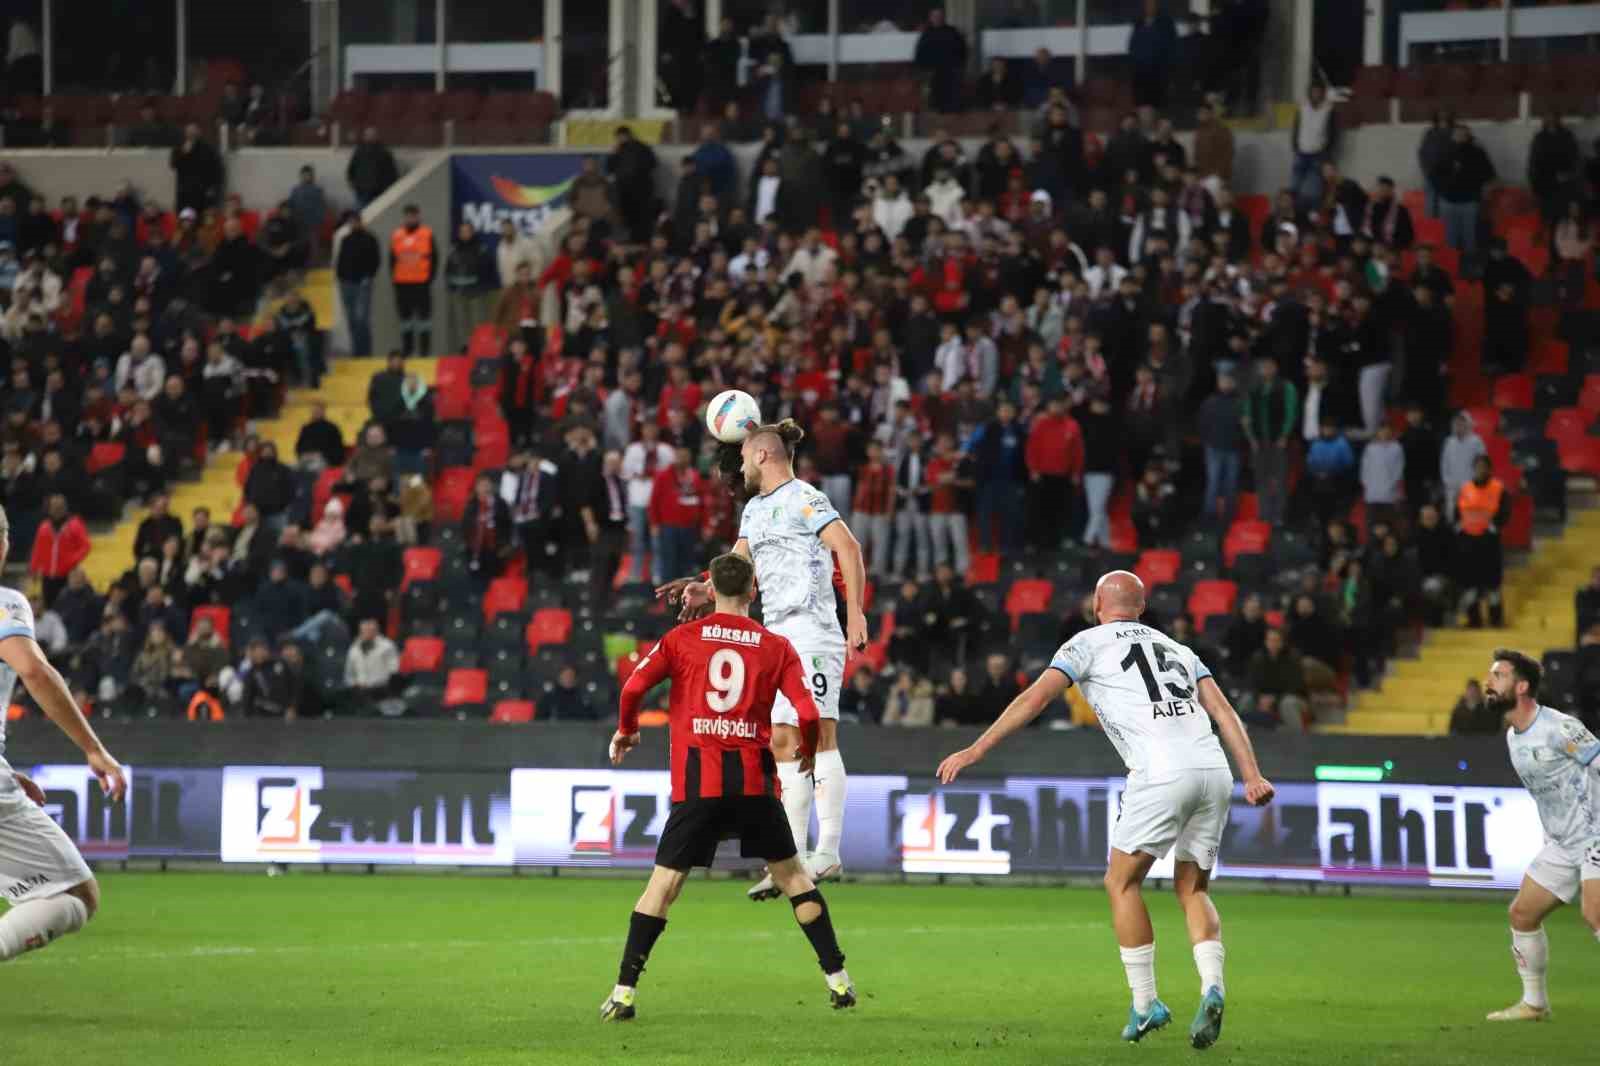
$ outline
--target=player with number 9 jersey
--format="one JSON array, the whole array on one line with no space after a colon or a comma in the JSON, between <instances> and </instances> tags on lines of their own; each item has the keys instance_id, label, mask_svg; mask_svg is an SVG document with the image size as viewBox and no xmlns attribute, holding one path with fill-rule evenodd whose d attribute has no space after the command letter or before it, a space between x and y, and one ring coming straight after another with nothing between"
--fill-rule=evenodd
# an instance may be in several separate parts
<instances>
[{"instance_id":1,"label":"player with number 9 jersey","mask_svg":"<svg viewBox=\"0 0 1600 1066\"><path fill-rule=\"evenodd\" d=\"M741 796L779 796L776 767L771 750L771 713L776 695L781 692L798 711L803 738L814 734L818 715L799 657L790 642L746 616L720 612L675 627L641 660L625 684L621 697L619 731L637 733L639 708L645 694L662 680L671 680L669 712L673 802Z\"/></svg>"}]
</instances>

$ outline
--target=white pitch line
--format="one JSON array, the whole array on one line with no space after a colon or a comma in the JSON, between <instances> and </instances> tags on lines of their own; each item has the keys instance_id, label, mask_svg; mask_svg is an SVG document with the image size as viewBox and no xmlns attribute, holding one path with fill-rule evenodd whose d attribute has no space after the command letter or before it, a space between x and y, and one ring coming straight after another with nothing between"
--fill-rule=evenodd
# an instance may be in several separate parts
<instances>
[{"instance_id":1,"label":"white pitch line","mask_svg":"<svg viewBox=\"0 0 1600 1066\"><path fill-rule=\"evenodd\" d=\"M138 962L265 957L343 953L353 949L362 952L386 952L463 951L493 949L616 945L623 937L614 935L586 937L551 937L518 939L419 941L330 945L326 944L250 946L246 945L203 945L181 950L155 950L108 948L79 952L61 950L32 952L19 961L28 966L77 965L105 962ZM894 928L870 927L846 931L846 940L883 936L942 936L1032 934L1048 932L1105 930L1105 923L1054 923L1042 924L974 926L921 926ZM740 941L777 939L780 934L770 930L752 930L744 933L700 934L696 941Z\"/></svg>"}]
</instances>

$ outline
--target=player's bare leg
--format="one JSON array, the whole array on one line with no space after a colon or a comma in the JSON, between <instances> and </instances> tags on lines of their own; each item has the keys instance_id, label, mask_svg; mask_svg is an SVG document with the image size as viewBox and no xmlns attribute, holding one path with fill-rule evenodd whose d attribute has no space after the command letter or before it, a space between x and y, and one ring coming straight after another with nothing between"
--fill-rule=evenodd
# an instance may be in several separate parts
<instances>
[{"instance_id":1,"label":"player's bare leg","mask_svg":"<svg viewBox=\"0 0 1600 1066\"><path fill-rule=\"evenodd\" d=\"M655 943L664 930L668 911L681 893L689 874L687 870L676 870L658 865L654 867L651 876L632 913L616 986L601 1008L601 1020L627 1021L635 1017L636 986Z\"/></svg>"},{"instance_id":2,"label":"player's bare leg","mask_svg":"<svg viewBox=\"0 0 1600 1066\"><path fill-rule=\"evenodd\" d=\"M1209 1048L1219 1038L1223 1019L1225 988L1223 976L1224 950L1220 935L1220 918L1209 893L1210 872L1191 861L1180 860L1175 863L1174 890L1184 911L1196 966L1200 976L1201 1002L1190 1028L1191 1044L1197 1049Z\"/></svg>"},{"instance_id":3,"label":"player's bare leg","mask_svg":"<svg viewBox=\"0 0 1600 1066\"><path fill-rule=\"evenodd\" d=\"M770 749L776 762L781 790L781 799L800 858L806 856L813 789L813 783L800 764L802 740L798 726L774 723L771 729ZM769 869L760 880L746 892L751 901L765 901L779 898L783 894Z\"/></svg>"},{"instance_id":4,"label":"player's bare leg","mask_svg":"<svg viewBox=\"0 0 1600 1066\"><path fill-rule=\"evenodd\" d=\"M1548 959L1548 941L1543 926L1544 919L1561 905L1561 899L1526 875L1509 909L1512 940L1512 951L1523 987L1523 995L1519 1002L1507 1008L1489 1013L1486 1018L1491 1021L1543 1021L1550 1017L1546 988L1546 974Z\"/></svg>"},{"instance_id":5,"label":"player's bare leg","mask_svg":"<svg viewBox=\"0 0 1600 1066\"><path fill-rule=\"evenodd\" d=\"M817 848L805 858L805 866L813 881L820 883L838 879L842 871L840 855L844 809L848 790L847 777L838 744L838 720L824 718L819 720L816 758L812 780L818 819Z\"/></svg>"},{"instance_id":6,"label":"player's bare leg","mask_svg":"<svg viewBox=\"0 0 1600 1066\"><path fill-rule=\"evenodd\" d=\"M1596 939L1600 942L1600 878L1581 881L1581 908L1583 919L1595 935Z\"/></svg>"},{"instance_id":7,"label":"player's bare leg","mask_svg":"<svg viewBox=\"0 0 1600 1066\"><path fill-rule=\"evenodd\" d=\"M97 912L100 898L97 881L90 879L53 896L29 900L12 906L0 919L0 962L8 961L30 951L43 948L58 938L80 930Z\"/></svg>"},{"instance_id":8,"label":"player's bare leg","mask_svg":"<svg viewBox=\"0 0 1600 1066\"><path fill-rule=\"evenodd\" d=\"M1127 853L1113 848L1104 881L1121 956L1133 999L1129 1021L1122 1031L1123 1040L1136 1041L1171 1022L1170 1010L1157 997L1154 959L1155 955L1154 932L1142 894L1142 885L1156 857L1145 852Z\"/></svg>"},{"instance_id":9,"label":"player's bare leg","mask_svg":"<svg viewBox=\"0 0 1600 1066\"><path fill-rule=\"evenodd\" d=\"M852 1007L856 1004L855 990L844 967L845 958L839 947L826 902L797 857L771 864L770 873L780 890L790 900L797 921L816 953L829 990L831 1004L836 1010Z\"/></svg>"}]
</instances>

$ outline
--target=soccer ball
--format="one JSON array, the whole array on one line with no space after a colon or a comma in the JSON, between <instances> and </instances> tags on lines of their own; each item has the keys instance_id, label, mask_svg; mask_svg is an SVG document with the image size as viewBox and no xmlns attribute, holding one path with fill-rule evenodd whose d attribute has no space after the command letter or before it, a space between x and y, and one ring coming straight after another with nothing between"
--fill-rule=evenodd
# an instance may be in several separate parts
<instances>
[{"instance_id":1,"label":"soccer ball","mask_svg":"<svg viewBox=\"0 0 1600 1066\"><path fill-rule=\"evenodd\" d=\"M711 400L707 407L705 417L707 429L717 439L725 443L741 443L752 429L760 424L760 411L756 400L746 392L734 388L720 393Z\"/></svg>"}]
</instances>

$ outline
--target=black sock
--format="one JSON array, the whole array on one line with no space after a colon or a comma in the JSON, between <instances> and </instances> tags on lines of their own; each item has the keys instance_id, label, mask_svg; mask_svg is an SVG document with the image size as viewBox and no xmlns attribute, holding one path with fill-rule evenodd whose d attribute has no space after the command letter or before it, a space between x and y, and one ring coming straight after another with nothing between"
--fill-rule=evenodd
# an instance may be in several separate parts
<instances>
[{"instance_id":1,"label":"black sock","mask_svg":"<svg viewBox=\"0 0 1600 1066\"><path fill-rule=\"evenodd\" d=\"M667 924L666 919L634 911L631 915L627 940L619 971L618 984L630 987L636 986L655 943Z\"/></svg>"},{"instance_id":2,"label":"black sock","mask_svg":"<svg viewBox=\"0 0 1600 1066\"><path fill-rule=\"evenodd\" d=\"M815 888L809 891L789 898L792 906L796 909L796 916L802 930L807 937L817 955L821 968L825 974L831 974L844 969L845 958L839 947L826 903L820 891ZM798 907L807 902L818 904L821 913L809 923L798 918Z\"/></svg>"}]
</instances>

